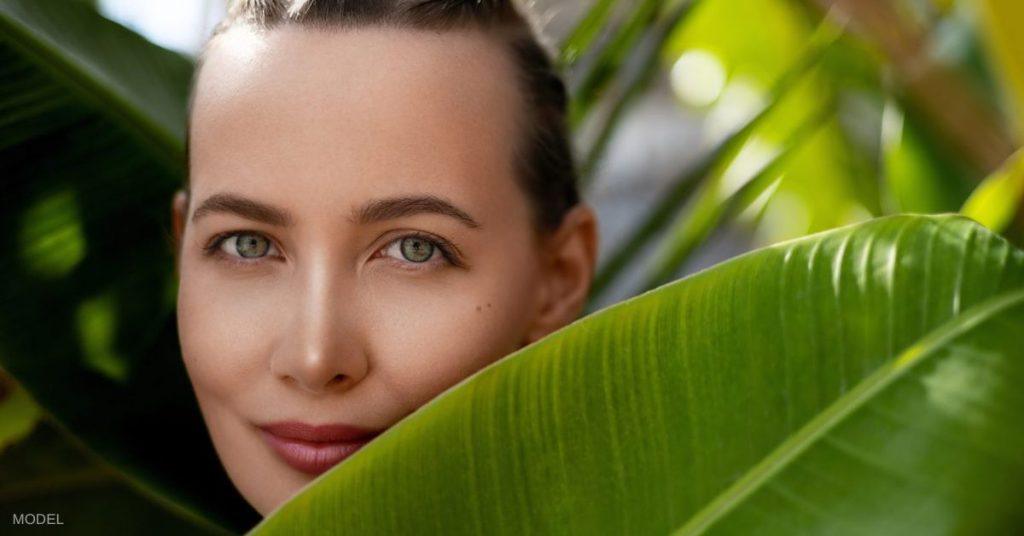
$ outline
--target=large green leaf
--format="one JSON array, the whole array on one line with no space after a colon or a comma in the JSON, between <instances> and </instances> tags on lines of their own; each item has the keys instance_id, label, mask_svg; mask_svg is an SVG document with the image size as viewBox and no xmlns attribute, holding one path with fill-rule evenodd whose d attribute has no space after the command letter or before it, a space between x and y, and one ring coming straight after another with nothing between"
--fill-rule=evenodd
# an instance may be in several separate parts
<instances>
[{"instance_id":1,"label":"large green leaf","mask_svg":"<svg viewBox=\"0 0 1024 536\"><path fill-rule=\"evenodd\" d=\"M1024 379L1024 356L1016 340L1024 328L1024 253L971 220L956 216L895 216L834 230L758 250L593 314L489 366L434 399L317 480L257 526L254 533L315 534L329 529L347 533L626 533L630 534L699 533L711 528L728 533L1011 533L1024 528L1019 507L1024 488L1024 405L1018 387Z\"/></svg>"},{"instance_id":2,"label":"large green leaf","mask_svg":"<svg viewBox=\"0 0 1024 536\"><path fill-rule=\"evenodd\" d=\"M182 517L197 530L213 528L208 520L239 531L250 527L259 518L230 483L213 450L181 361L174 321L174 264L170 239L170 199L184 177L184 118L192 63L99 16L89 4L62 0L0 0L0 249L0 364L51 414L95 452L126 473L138 491Z\"/></svg>"}]
</instances>

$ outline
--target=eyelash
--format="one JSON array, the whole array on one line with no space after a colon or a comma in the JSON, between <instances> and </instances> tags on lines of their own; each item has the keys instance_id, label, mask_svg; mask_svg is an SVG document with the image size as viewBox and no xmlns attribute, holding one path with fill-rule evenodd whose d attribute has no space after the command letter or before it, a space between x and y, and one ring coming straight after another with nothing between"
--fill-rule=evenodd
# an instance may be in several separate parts
<instances>
[{"instance_id":1,"label":"eyelash","mask_svg":"<svg viewBox=\"0 0 1024 536\"><path fill-rule=\"evenodd\" d=\"M257 258L253 260L241 260L242 257L225 253L221 248L222 244L230 238L250 234L257 235L269 241L272 249L276 247L275 243L261 233L253 231L241 230L217 234L211 240L203 249L206 256L215 257L219 260L236 266L249 267L262 262L268 257Z\"/></svg>"},{"instance_id":2,"label":"eyelash","mask_svg":"<svg viewBox=\"0 0 1024 536\"><path fill-rule=\"evenodd\" d=\"M378 249L371 258L378 257L377 252L386 251L393 243L402 241L407 238L416 238L428 242L441 253L441 255L449 265L457 267L466 267L457 253L457 248L449 242L439 237L427 233L416 231L412 231L399 236L391 240L381 248ZM419 264L423 265L428 264L429 260L421 263L416 263L412 261L405 261L394 259L398 262L406 266ZM406 268L412 270L424 270L428 268Z\"/></svg>"},{"instance_id":3,"label":"eyelash","mask_svg":"<svg viewBox=\"0 0 1024 536\"><path fill-rule=\"evenodd\" d=\"M261 263L266 257L259 257L251 261L239 260L243 257L227 254L220 249L225 240L238 236L250 234L259 236L271 243L270 248L276 248L274 242L260 232L240 230L221 233L212 238L209 244L203 247L204 255L216 257L225 262L236 265L246 267ZM466 267L457 253L457 248L449 242L439 237L423 232L413 231L394 238L376 251L370 258L383 257L387 256L379 253L387 249L393 244L407 238L417 238L427 242L437 249L448 264L457 267ZM419 262L395 260L405 265L426 264L430 261ZM423 270L428 268L405 268L412 270Z\"/></svg>"}]
</instances>

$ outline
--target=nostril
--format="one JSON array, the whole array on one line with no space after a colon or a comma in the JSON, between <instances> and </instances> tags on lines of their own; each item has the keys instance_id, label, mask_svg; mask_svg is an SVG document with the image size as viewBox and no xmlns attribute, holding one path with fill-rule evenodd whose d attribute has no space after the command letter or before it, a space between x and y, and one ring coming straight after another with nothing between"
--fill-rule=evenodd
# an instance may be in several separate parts
<instances>
[{"instance_id":1,"label":"nostril","mask_svg":"<svg viewBox=\"0 0 1024 536\"><path fill-rule=\"evenodd\" d=\"M328 386L331 386L337 384L343 383L344 379L345 381L345 376L341 375L342 374L337 374L328 382Z\"/></svg>"}]
</instances>

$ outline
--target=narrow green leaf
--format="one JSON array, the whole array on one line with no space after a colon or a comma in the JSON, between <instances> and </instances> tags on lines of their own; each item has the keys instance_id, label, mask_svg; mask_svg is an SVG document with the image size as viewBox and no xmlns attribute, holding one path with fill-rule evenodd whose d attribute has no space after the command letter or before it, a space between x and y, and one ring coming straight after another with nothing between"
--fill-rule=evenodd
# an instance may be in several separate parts
<instances>
[{"instance_id":1,"label":"narrow green leaf","mask_svg":"<svg viewBox=\"0 0 1024 536\"><path fill-rule=\"evenodd\" d=\"M636 44L648 26L656 21L662 4L657 0L640 0L614 36L600 51L592 67L582 78L578 89L573 92L569 108L569 124L574 130L589 112L605 87L616 76Z\"/></svg>"},{"instance_id":2,"label":"narrow green leaf","mask_svg":"<svg viewBox=\"0 0 1024 536\"><path fill-rule=\"evenodd\" d=\"M765 105L720 141L694 165L680 173L654 207L647 213L628 239L622 241L598 270L591 291L591 303L612 285L627 266L637 258L639 252L666 227L688 199L709 178L712 171L728 158L732 158L750 136L777 108L782 100L818 63L829 48L842 34L842 29L827 22L820 26L806 49L772 87Z\"/></svg>"},{"instance_id":3,"label":"narrow green leaf","mask_svg":"<svg viewBox=\"0 0 1024 536\"><path fill-rule=\"evenodd\" d=\"M801 148L803 143L813 136L835 111L834 105L824 104L822 108L804 121L785 142L784 146L771 156L767 162L751 174L729 179L723 174L705 182L700 192L693 200L691 210L667 231L667 236L656 255L641 290L645 291L665 283L674 278L682 266L699 246L704 243L719 226L727 223L774 183L783 172L788 159Z\"/></svg>"},{"instance_id":4,"label":"narrow green leaf","mask_svg":"<svg viewBox=\"0 0 1024 536\"><path fill-rule=\"evenodd\" d=\"M632 102L644 92L660 67L659 60L664 50L664 46L668 38L679 25L684 24L695 3L687 1L682 3L672 12L654 22L649 32L651 36L637 59L639 66L626 80L620 80L609 111L600 120L596 138L587 151L580 167L580 184L584 189L593 182L595 168L604 154L607 145L623 114Z\"/></svg>"},{"instance_id":5,"label":"narrow green leaf","mask_svg":"<svg viewBox=\"0 0 1024 536\"><path fill-rule=\"evenodd\" d=\"M560 63L564 67L573 63L588 49L600 30L605 26L612 12L617 0L597 0L591 7L560 46Z\"/></svg>"}]
</instances>

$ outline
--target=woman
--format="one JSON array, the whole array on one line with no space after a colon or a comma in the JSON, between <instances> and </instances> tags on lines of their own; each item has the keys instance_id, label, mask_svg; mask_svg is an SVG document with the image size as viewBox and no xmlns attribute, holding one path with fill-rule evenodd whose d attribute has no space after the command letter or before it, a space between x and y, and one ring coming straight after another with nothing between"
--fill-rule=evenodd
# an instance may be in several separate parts
<instances>
[{"instance_id":1,"label":"woman","mask_svg":"<svg viewBox=\"0 0 1024 536\"><path fill-rule=\"evenodd\" d=\"M244 1L236 3L203 51L190 102L189 183L172 201L180 278L177 315L184 361L214 446L235 487L264 516L312 480L426 402L479 369L573 321L581 313L596 262L597 236L594 212L578 199L572 156L565 129L565 88L529 24L510 2L468 0Z\"/></svg>"}]
</instances>

